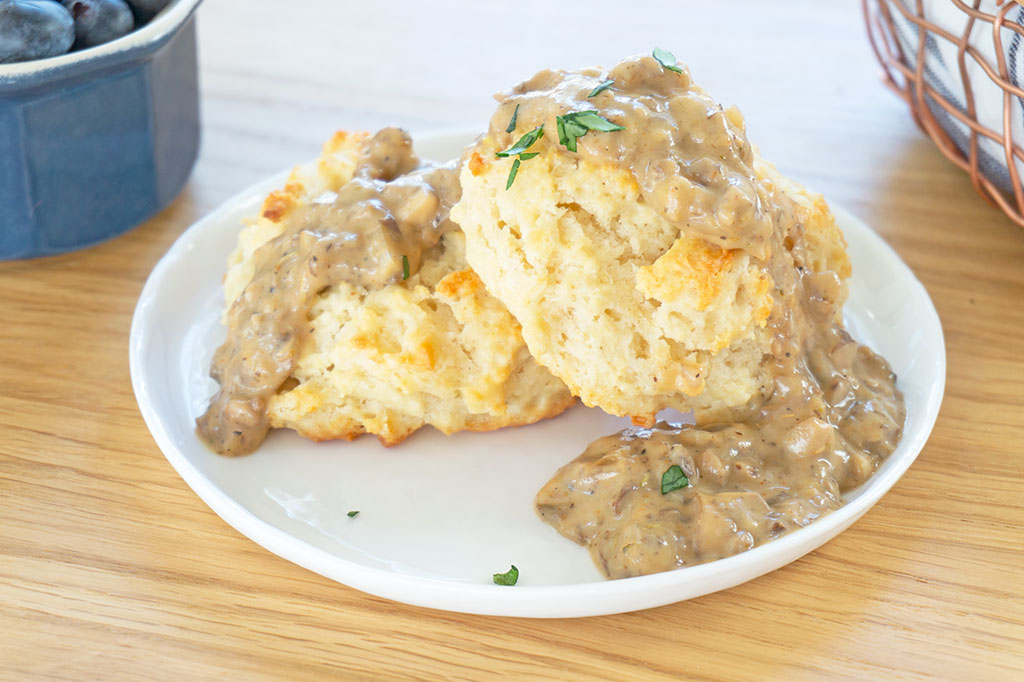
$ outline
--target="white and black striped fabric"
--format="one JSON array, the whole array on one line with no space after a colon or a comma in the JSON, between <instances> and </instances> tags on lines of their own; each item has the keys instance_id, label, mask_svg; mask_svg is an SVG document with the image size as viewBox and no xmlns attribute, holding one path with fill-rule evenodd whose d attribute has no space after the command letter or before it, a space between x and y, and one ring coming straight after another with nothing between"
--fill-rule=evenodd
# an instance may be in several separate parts
<instances>
[{"instance_id":1,"label":"white and black striped fabric","mask_svg":"<svg viewBox=\"0 0 1024 682\"><path fill-rule=\"evenodd\" d=\"M925 40L924 79L934 90L966 114L965 92L957 57L957 45L929 31ZM977 119L982 125L1000 134L1003 129L1003 91L984 71L969 54L966 59L966 68L974 99ZM907 67L914 69L919 38L917 25L906 18L895 5L900 4L911 16L917 13L916 0L881 0L887 2L896 30L896 38L904 54L911 62ZM1002 145L981 135L979 140L979 166L985 176L1004 191L1011 191L1011 182ZM962 35L970 17L950 0L923 0L924 18L956 36ZM1001 36L1010 82L1019 87L1024 81L1024 39L1015 31L1004 28ZM926 94L925 102L941 126L966 156L969 152L969 128L947 112ZM996 71L997 64L992 23L976 20L971 30L970 43ZM1013 140L1019 146L1024 147L1024 101L1016 97L1010 121ZM1007 12L1006 20L1024 26L1024 6L1018 4ZM978 10L994 15L1000 8L994 0L981 0ZM1018 176L1024 179L1024 163L1017 159Z\"/></svg>"}]
</instances>

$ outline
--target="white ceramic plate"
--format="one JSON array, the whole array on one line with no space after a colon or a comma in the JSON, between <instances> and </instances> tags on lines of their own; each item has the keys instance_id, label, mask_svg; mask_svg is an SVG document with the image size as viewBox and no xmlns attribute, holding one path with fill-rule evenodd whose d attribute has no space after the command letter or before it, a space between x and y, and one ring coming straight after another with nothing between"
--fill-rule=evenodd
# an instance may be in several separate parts
<instances>
[{"instance_id":1,"label":"white ceramic plate","mask_svg":"<svg viewBox=\"0 0 1024 682\"><path fill-rule=\"evenodd\" d=\"M620 430L626 421L580 406L544 423L487 433L461 433L449 437L425 428L396 448L385 449L373 438L315 444L288 432L274 432L254 455L229 459L211 453L194 435L194 423L216 386L207 374L212 353L226 333L219 323L222 274L243 217L255 214L264 195L282 182L283 174L243 192L185 232L153 270L138 304L131 331L130 357L133 386L145 421L168 460L198 495L228 523L263 547L297 564L352 587L402 602L460 612L529 617L568 617L606 614L650 608L731 587L787 564L831 539L865 513L904 473L924 445L938 413L945 380L945 354L940 322L926 291L899 257L863 223L833 206L848 241L854 272L845 316L855 335L890 360L906 398L908 417L903 441L866 485L848 496L848 505L807 527L740 555L703 565L642 577L606 582L594 567L587 551L557 534L533 513L533 496L561 464L578 455L593 438ZM454 157L473 136L464 132L419 136L417 146L422 157L439 159ZM494 586L491 574L506 571L512 563L521 570L517 587Z\"/></svg>"}]
</instances>

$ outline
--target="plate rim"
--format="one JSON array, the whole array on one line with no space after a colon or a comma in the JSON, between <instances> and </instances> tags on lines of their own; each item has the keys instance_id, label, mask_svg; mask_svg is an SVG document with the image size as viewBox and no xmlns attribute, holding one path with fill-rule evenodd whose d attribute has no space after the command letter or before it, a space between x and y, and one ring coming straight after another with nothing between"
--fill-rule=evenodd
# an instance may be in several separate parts
<instances>
[{"instance_id":1,"label":"plate rim","mask_svg":"<svg viewBox=\"0 0 1024 682\"><path fill-rule=\"evenodd\" d=\"M203 474L175 444L150 395L143 359L153 325L146 325L157 292L176 264L183 259L196 236L216 225L245 202L260 198L287 176L289 168L256 183L226 200L183 232L156 264L146 281L133 314L129 345L129 363L133 390L142 416L159 449L185 483L222 519L253 542L284 559L347 586L374 595L417 606L469 614L543 618L581 617L643 610L685 600L729 588L778 569L820 547L853 524L890 490L921 453L934 427L944 393L947 361L941 321L927 290L897 253L872 228L841 206L829 203L844 234L852 227L869 243L870 249L904 273L907 284L915 288L928 306L923 312L932 329L924 330L937 344L936 377L924 402L924 425L899 445L910 450L896 465L872 477L869 488L835 512L781 538L730 557L672 571L624 579L593 581L563 585L503 586L459 582L386 571L340 557L296 537L252 513ZM439 144L470 141L476 131L450 129L417 134L417 142Z\"/></svg>"}]
</instances>

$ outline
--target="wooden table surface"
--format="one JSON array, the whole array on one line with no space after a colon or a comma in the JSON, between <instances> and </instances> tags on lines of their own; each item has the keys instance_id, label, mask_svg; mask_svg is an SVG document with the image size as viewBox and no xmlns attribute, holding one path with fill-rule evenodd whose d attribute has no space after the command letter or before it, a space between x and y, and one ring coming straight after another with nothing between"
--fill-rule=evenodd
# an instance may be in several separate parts
<instances>
[{"instance_id":1,"label":"wooden table surface","mask_svg":"<svg viewBox=\"0 0 1024 682\"><path fill-rule=\"evenodd\" d=\"M976 196L967 181L912 125L901 102L882 88L856 2L652 2L389 2L210 0L199 11L204 140L200 158L185 192L167 210L129 234L80 253L0 266L0 678L16 680L157 679L490 679L670 679L727 680L912 679L1021 680L1024 671L1024 232ZM241 188L313 154L335 128L484 126L493 105L490 95L544 67L607 64L657 45L672 49L715 96L744 110L752 139L780 168L853 211L877 229L922 279L942 316L949 358L945 402L930 441L908 473L874 509L842 536L784 569L722 593L639 613L575 620L504 619L438 612L389 602L337 584L278 558L234 531L201 502L165 461L142 421L129 383L128 336L134 305L150 269L187 226Z\"/></svg>"}]
</instances>

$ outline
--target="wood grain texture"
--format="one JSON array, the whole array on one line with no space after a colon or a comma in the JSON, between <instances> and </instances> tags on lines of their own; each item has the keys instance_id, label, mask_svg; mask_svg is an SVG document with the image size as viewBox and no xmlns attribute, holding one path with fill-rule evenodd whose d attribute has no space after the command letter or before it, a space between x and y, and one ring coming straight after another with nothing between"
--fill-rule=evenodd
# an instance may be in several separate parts
<instances>
[{"instance_id":1,"label":"wood grain texture","mask_svg":"<svg viewBox=\"0 0 1024 682\"><path fill-rule=\"evenodd\" d=\"M412 679L765 680L876 679L1020 680L1024 673L1024 233L975 195L964 175L942 158L878 81L856 4L807 0L656 3L652 0L574 4L524 0L515 4L467 0L370 2L210 0L199 11L204 137L200 160L184 193L169 209L128 235L80 253L0 266L0 678L13 680L200 679ZM717 98L740 106L766 158L868 221L893 245L926 285L943 319L949 356L946 398L931 441L896 488L848 532L792 565L729 591L645 612L578 620L533 621L442 613L388 602L333 583L270 554L229 528L191 492L160 454L141 419L130 387L127 344L133 307L151 267L189 224L247 185L314 154L335 128L483 126L493 106L490 95L544 67L607 64L656 45L672 49Z\"/></svg>"}]
</instances>

